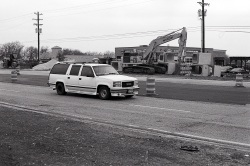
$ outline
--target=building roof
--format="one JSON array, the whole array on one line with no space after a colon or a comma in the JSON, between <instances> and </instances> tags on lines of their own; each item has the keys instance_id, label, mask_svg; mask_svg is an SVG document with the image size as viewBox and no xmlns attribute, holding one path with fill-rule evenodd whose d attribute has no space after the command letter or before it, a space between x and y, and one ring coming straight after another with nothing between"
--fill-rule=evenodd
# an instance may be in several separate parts
<instances>
[{"instance_id":1,"label":"building roof","mask_svg":"<svg viewBox=\"0 0 250 166\"><path fill-rule=\"evenodd\" d=\"M62 49L62 48L58 46L55 46L50 49Z\"/></svg>"}]
</instances>

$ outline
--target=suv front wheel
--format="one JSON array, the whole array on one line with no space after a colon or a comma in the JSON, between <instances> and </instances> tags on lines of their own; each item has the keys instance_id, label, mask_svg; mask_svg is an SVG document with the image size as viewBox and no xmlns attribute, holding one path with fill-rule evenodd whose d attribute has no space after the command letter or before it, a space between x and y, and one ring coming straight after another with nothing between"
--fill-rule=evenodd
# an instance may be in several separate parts
<instances>
[{"instance_id":1,"label":"suv front wheel","mask_svg":"<svg viewBox=\"0 0 250 166\"><path fill-rule=\"evenodd\" d=\"M103 100L109 99L111 95L110 92L109 88L106 86L102 86L101 88L100 86L99 93L99 98Z\"/></svg>"},{"instance_id":2,"label":"suv front wheel","mask_svg":"<svg viewBox=\"0 0 250 166\"><path fill-rule=\"evenodd\" d=\"M57 83L56 86L56 90L58 95L65 95L66 94L65 90L64 85L63 83Z\"/></svg>"}]
</instances>

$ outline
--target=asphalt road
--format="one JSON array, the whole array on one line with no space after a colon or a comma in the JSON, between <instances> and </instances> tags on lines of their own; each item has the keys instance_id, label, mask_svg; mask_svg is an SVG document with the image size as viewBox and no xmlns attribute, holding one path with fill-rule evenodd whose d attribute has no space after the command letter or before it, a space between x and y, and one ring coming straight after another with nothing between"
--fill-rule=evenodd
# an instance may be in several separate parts
<instances>
[{"instance_id":1,"label":"asphalt road","mask_svg":"<svg viewBox=\"0 0 250 166\"><path fill-rule=\"evenodd\" d=\"M216 103L237 104L241 105L250 104L250 88L239 88L232 86L233 87L226 86L222 86L200 85L175 83L165 82L156 82L156 96L154 97L160 98L180 100L194 101L209 102ZM22 84L42 86L47 86L48 76L38 75L19 75L17 83ZM139 84L140 88L139 95L146 95L146 81L140 81ZM8 74L0 74L0 82L11 82L10 75Z\"/></svg>"},{"instance_id":2,"label":"asphalt road","mask_svg":"<svg viewBox=\"0 0 250 166\"><path fill-rule=\"evenodd\" d=\"M111 100L104 101L92 96L69 94L65 96L58 96L55 91L47 87L23 85L19 84L0 83L0 104L7 103L35 109L39 112L42 111L53 113L60 114L88 119L92 119L117 124L131 126L164 132L164 131L168 132L209 138L217 140L228 141L250 145L250 136L249 138L250 128L249 126L250 122L250 106L221 104L198 102L175 100L170 100L140 96L130 99L118 98L114 98Z\"/></svg>"}]
</instances>

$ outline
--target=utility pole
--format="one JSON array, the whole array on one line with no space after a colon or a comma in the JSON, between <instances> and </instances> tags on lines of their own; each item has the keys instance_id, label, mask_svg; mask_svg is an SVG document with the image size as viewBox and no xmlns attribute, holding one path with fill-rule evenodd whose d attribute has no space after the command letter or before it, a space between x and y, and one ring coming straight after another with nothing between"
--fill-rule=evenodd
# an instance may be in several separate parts
<instances>
[{"instance_id":1,"label":"utility pole","mask_svg":"<svg viewBox=\"0 0 250 166\"><path fill-rule=\"evenodd\" d=\"M202 19L201 17L202 25L201 29L202 27L202 47L201 49L202 53L205 53L205 18L207 10L204 9L206 5L207 6L211 5L209 3L205 3L204 0L201 1L203 2L196 2L198 3L202 6L202 10L199 10L198 12L199 18L201 15Z\"/></svg>"},{"instance_id":2,"label":"utility pole","mask_svg":"<svg viewBox=\"0 0 250 166\"><path fill-rule=\"evenodd\" d=\"M33 24L36 26L37 26L36 31L36 32L38 35L38 52L37 53L38 57L38 61L39 63L40 49L40 33L42 33L42 29L39 27L43 25L44 24L40 24L40 20L44 20L42 19L40 19L39 16L43 14L42 13L37 12L33 13L38 17L36 19L32 19L37 21L38 22Z\"/></svg>"}]
</instances>

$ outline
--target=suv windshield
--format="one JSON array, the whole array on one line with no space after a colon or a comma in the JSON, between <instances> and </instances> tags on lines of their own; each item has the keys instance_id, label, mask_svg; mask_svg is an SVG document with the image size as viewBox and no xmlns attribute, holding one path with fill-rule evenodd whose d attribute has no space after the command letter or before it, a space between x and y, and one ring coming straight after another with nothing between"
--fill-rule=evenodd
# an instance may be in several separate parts
<instances>
[{"instance_id":1,"label":"suv windshield","mask_svg":"<svg viewBox=\"0 0 250 166\"><path fill-rule=\"evenodd\" d=\"M116 74L114 75L119 74L112 66L93 66L93 68L95 72L96 76L107 75L112 74Z\"/></svg>"}]
</instances>

